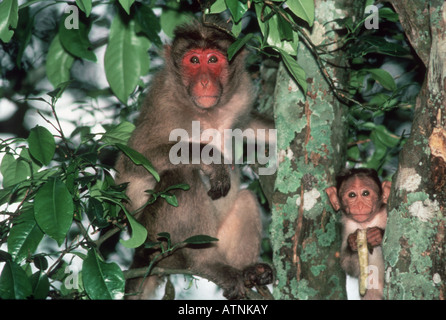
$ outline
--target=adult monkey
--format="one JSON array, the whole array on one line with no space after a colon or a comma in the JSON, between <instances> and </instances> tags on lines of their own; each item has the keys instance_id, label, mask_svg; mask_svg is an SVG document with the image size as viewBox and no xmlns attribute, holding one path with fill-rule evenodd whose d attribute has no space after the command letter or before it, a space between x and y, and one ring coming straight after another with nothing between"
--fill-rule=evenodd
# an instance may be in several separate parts
<instances>
[{"instance_id":1,"label":"adult monkey","mask_svg":"<svg viewBox=\"0 0 446 320\"><path fill-rule=\"evenodd\" d=\"M263 285L272 282L272 271L269 266L258 262L261 234L261 223L257 200L249 190L239 190L239 171L224 164L191 161L174 165L169 161L169 153L174 143L168 139L173 129L185 129L191 137L192 121L199 121L202 130L214 129L223 135L225 129L241 128L266 129L273 128L272 122L252 115L252 105L255 97L250 77L245 68L243 50L228 62L227 51L233 40L220 26L205 25L196 21L190 24L177 27L172 45L165 47L165 67L155 77L142 108L135 130L128 144L147 157L160 175L160 183L156 183L153 177L140 166L136 166L126 157L121 155L116 166L118 172L117 183L128 183L127 192L132 210L140 208L148 199L147 189L161 191L174 184L188 183L191 190L175 192L180 206L175 208L161 199L146 207L138 217L139 221L148 229L148 241L155 241L159 232L170 232L172 243L180 242L191 236L203 234L218 238L217 244L196 248L188 247L178 250L172 255L161 260L156 266L172 268L186 268L206 276L222 288L224 296L231 300L245 297L245 287L251 287L256 284ZM156 252L141 248L136 250L132 268L146 267ZM156 286L157 280L152 276L144 282L142 293L129 298L149 298ZM142 279L132 279L127 282L126 293L138 293ZM192 151L197 145L201 151L208 141L186 141Z\"/></svg>"},{"instance_id":2,"label":"adult monkey","mask_svg":"<svg viewBox=\"0 0 446 320\"><path fill-rule=\"evenodd\" d=\"M387 212L386 205L390 193L391 185L391 181L385 181L381 183L376 171L372 169L362 168L345 170L336 177L337 185L326 189L330 202L336 211L341 210L343 214L342 219L343 229L341 251L341 266L346 273L357 278L360 274L357 240L358 234L358 230L366 230L367 243L369 250L368 260L369 264L369 271L372 271L372 282L362 299L367 300L379 300L383 298L384 275L384 264L381 245L387 221Z\"/></svg>"}]
</instances>

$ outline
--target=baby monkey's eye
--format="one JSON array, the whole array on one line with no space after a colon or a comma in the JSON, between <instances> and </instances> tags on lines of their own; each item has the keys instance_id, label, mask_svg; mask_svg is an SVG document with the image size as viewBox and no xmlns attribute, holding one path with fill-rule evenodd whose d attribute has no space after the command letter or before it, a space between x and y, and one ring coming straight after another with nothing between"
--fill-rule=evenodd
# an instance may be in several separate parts
<instances>
[{"instance_id":1,"label":"baby monkey's eye","mask_svg":"<svg viewBox=\"0 0 446 320\"><path fill-rule=\"evenodd\" d=\"M364 190L366 191L363 191L362 195L366 197L370 195L370 192L368 190Z\"/></svg>"},{"instance_id":2,"label":"baby monkey's eye","mask_svg":"<svg viewBox=\"0 0 446 320\"><path fill-rule=\"evenodd\" d=\"M350 192L348 195L349 198L353 198L357 196L356 195L354 192Z\"/></svg>"}]
</instances>

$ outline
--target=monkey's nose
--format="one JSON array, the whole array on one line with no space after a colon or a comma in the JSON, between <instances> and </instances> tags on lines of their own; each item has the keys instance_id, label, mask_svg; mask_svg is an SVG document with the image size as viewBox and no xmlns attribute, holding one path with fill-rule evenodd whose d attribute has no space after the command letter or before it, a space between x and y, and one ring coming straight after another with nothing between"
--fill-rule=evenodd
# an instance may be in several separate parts
<instances>
[{"instance_id":1,"label":"monkey's nose","mask_svg":"<svg viewBox=\"0 0 446 320\"><path fill-rule=\"evenodd\" d=\"M202 81L201 79L201 83L204 88L206 88L209 82L210 81L206 79L203 79Z\"/></svg>"}]
</instances>

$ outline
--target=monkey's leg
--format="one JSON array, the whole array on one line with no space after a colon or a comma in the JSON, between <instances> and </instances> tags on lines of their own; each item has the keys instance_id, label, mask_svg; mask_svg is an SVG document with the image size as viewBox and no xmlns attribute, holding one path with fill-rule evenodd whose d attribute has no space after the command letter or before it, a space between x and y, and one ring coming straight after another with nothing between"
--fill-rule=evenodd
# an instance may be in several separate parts
<instances>
[{"instance_id":1,"label":"monkey's leg","mask_svg":"<svg viewBox=\"0 0 446 320\"><path fill-rule=\"evenodd\" d=\"M126 289L125 287L126 295L125 299L129 300L152 299L154 298L155 291L162 281L159 277L155 276L150 276L145 279L141 278L130 279L126 281Z\"/></svg>"},{"instance_id":2,"label":"monkey's leg","mask_svg":"<svg viewBox=\"0 0 446 320\"><path fill-rule=\"evenodd\" d=\"M246 287L251 287L255 284L261 284L270 283L272 279L272 269L267 265L258 263L260 249L261 235L261 226L260 213L257 201L253 193L248 190L243 190L238 192L230 208L221 213L221 220L216 236L219 240L216 249L213 253L213 258L206 261L202 261L203 265L195 267L203 269L213 281L223 289L225 297L229 299L235 299L244 298ZM223 209L225 207L217 203L217 206ZM266 273L270 275L265 277Z\"/></svg>"},{"instance_id":3,"label":"monkey's leg","mask_svg":"<svg viewBox=\"0 0 446 320\"><path fill-rule=\"evenodd\" d=\"M229 211L225 213L217 232L217 237L219 240L217 249L225 258L231 266L238 269L242 269L258 261L260 247L262 227L260 217L260 212L257 201L253 193L248 190L240 190L238 195Z\"/></svg>"}]
</instances>

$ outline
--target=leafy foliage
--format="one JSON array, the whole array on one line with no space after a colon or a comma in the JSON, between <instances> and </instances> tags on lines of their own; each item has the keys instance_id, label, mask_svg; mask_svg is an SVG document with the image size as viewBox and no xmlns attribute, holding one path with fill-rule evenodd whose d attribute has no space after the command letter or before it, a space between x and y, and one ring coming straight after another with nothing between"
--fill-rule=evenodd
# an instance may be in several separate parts
<instances>
[{"instance_id":1,"label":"leafy foliage","mask_svg":"<svg viewBox=\"0 0 446 320\"><path fill-rule=\"evenodd\" d=\"M383 176L392 175L396 168L396 159L409 134L410 123L412 119L412 104L420 88L421 79L416 79L423 71L416 68L417 63L409 53L409 46L407 42L402 36L398 23L398 15L389 7L381 6L373 19L379 18L379 29L366 29L363 23L373 15L367 16L361 21L354 24L350 17L340 22L345 28L345 34L343 38L348 65L351 69L349 81L347 88L351 100L349 112L349 121L350 145L347 156L351 167L359 163L363 166L376 169ZM405 69L394 67L398 65L406 65ZM405 119L406 123L399 118Z\"/></svg>"},{"instance_id":2,"label":"leafy foliage","mask_svg":"<svg viewBox=\"0 0 446 320\"><path fill-rule=\"evenodd\" d=\"M1 213L6 217L1 223L3 235L10 234L7 238L8 252L2 252L2 260L6 262L0 277L0 298L46 298L32 291L33 278L40 279L42 270L51 276L51 283L66 281L67 274L54 272L64 266L63 257L73 255L83 258L82 272L83 290L78 297L88 297L92 299L109 299L122 298L124 294L124 273L117 264L105 262L98 250L102 241L101 237L94 239L90 236L101 231L112 233L119 232L127 223L130 227L131 235L129 239L121 241L125 248L133 248L143 245L147 237L147 230L133 218L134 212L128 212L122 201L126 201L125 186L115 186L111 173L111 168L100 163L97 156L105 148L124 150L126 155L137 164L147 168L149 172L157 175L149 161L140 154L124 145L133 130L134 126L124 122L119 125L110 127L105 133L91 134L77 145L65 137L63 129L53 124L61 140L55 153L55 138L45 127L37 126L32 129L28 139L10 139L0 144L0 151L4 152L0 169L3 179L0 205L6 205L6 209ZM178 206L177 198L169 192L174 189L188 190L188 185L174 185L162 192L154 193L148 204L153 203L159 197L166 199L168 203ZM36 250L43 241L48 242L53 248L44 252ZM50 291L50 282L39 280L39 290ZM32 265L39 270L29 276L23 269L29 269ZM207 238L188 239L185 243L205 242ZM55 115L57 98L48 103ZM64 296L64 292L53 288L53 296ZM58 256L51 266L47 263L54 256ZM47 237L54 239L56 243L51 244Z\"/></svg>"}]
</instances>

